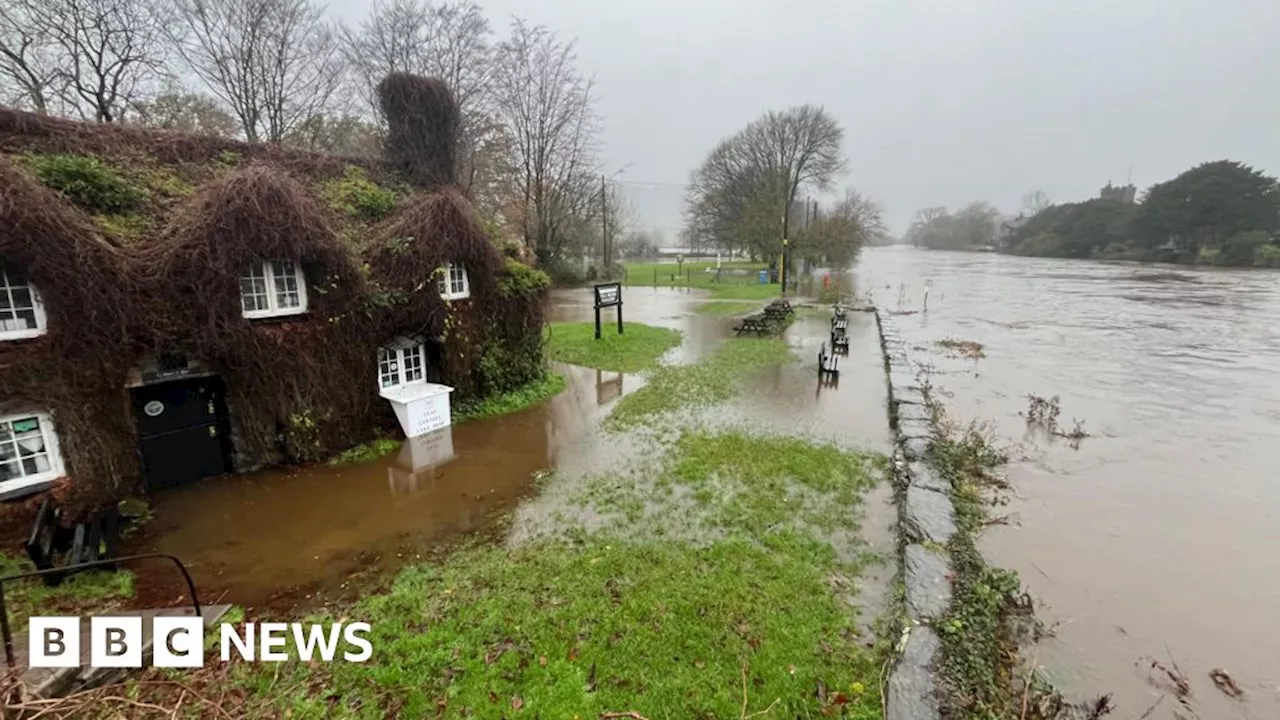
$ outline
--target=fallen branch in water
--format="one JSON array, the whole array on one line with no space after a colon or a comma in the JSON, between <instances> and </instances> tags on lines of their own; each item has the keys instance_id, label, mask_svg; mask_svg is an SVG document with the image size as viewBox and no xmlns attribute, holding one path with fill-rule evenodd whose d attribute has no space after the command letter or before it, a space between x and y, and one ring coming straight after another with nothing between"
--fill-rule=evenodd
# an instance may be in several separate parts
<instances>
[{"instance_id":1,"label":"fallen branch in water","mask_svg":"<svg viewBox=\"0 0 1280 720\"><path fill-rule=\"evenodd\" d=\"M1220 668L1215 668L1209 672L1209 676L1219 690L1232 699L1239 699L1244 696L1244 691L1239 687L1231 676L1224 670Z\"/></svg>"}]
</instances>

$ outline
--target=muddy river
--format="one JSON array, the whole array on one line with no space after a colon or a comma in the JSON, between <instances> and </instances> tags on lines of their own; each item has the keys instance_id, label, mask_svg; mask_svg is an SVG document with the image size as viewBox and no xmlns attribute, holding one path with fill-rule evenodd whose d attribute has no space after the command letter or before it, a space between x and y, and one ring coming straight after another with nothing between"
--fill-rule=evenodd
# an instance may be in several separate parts
<instances>
[{"instance_id":1,"label":"muddy river","mask_svg":"<svg viewBox=\"0 0 1280 720\"><path fill-rule=\"evenodd\" d=\"M1041 618L1056 627L1056 637L1040 646L1037 659L1069 694L1080 697L1112 691L1118 706L1116 717L1135 718L1159 701L1150 717L1173 717L1176 703L1147 681L1151 659L1176 664L1191 681L1193 710L1202 718L1280 718L1280 559L1280 522L1280 273L1208 270L883 248L865 252L857 269L858 287L898 317L905 341L927 347L947 337L981 342L987 357L976 361L932 353L933 382L952 396L949 405L959 420L989 421L1016 458L1008 470L1017 494L1005 509L1011 523L988 528L981 543L990 562L1017 570L1042 604ZM1026 432L1027 395L1060 396L1060 424L1069 429L1076 418L1090 435L1078 448ZM1225 669L1247 693L1245 702L1230 701L1210 682L1210 671Z\"/></svg>"},{"instance_id":2,"label":"muddy river","mask_svg":"<svg viewBox=\"0 0 1280 720\"><path fill-rule=\"evenodd\" d=\"M404 564L448 552L460 539L500 542L519 542L555 511L555 502L539 502L546 490L537 478L552 470L560 477L581 477L625 463L651 461L629 450L628 436L604 433L599 423L620 397L643 386L643 377L558 364L568 381L568 390L545 404L506 416L463 423L406 443L396 455L361 464L272 470L243 476L215 478L155 495L155 517L129 550L174 553L190 566L206 601L231 602L270 613L312 609L331 599L349 599L375 588ZM763 371L740 397L712 413L715 417L772 431L828 440L886 452L889 448L884 379L872 315L859 312L850 322L851 349L839 387L818 389L815 358L828 330L828 320L816 312L797 319L785 336L804 362ZM626 320L681 330L684 341L663 359L669 363L693 363L731 335L732 318L696 313L706 296L692 291L628 287L624 294ZM180 603L181 587L167 567L141 571L137 584L139 604L154 607ZM887 485L868 502L867 536L874 545L891 548L889 526L893 513ZM593 317L589 289L553 292L549 319L583 321ZM869 585L887 586L889 574L881 568L870 572ZM867 608L873 606L877 596L869 587Z\"/></svg>"}]
</instances>

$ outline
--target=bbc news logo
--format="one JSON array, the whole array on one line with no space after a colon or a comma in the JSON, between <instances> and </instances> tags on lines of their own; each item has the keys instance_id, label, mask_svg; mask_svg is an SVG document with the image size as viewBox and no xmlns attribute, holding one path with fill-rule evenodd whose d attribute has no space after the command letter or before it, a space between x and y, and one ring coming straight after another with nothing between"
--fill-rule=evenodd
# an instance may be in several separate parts
<instances>
[{"instance_id":1,"label":"bbc news logo","mask_svg":"<svg viewBox=\"0 0 1280 720\"><path fill-rule=\"evenodd\" d=\"M241 626L226 622L219 626L219 654L222 662L229 662L234 655L248 662L281 662L296 656L299 660L331 662L340 657L344 662L366 662L372 656L372 645L366 637L371 630L369 623L334 623L329 625L269 622L256 624L248 621ZM78 617L31 617L29 628L29 667L57 668L78 667L82 664L82 641L88 644L90 667L139 668L143 666L143 648L146 641L142 617L130 616L90 617L88 638L81 638L82 620ZM152 663L155 667L198 668L205 664L205 627L201 617L151 617Z\"/></svg>"}]
</instances>

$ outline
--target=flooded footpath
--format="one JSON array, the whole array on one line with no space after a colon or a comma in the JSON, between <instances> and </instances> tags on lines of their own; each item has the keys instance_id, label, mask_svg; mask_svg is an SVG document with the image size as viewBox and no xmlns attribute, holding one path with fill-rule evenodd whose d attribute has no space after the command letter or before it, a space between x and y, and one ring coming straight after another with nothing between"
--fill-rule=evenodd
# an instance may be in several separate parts
<instances>
[{"instance_id":1,"label":"flooded footpath","mask_svg":"<svg viewBox=\"0 0 1280 720\"><path fill-rule=\"evenodd\" d=\"M903 339L914 346L913 359L927 357L931 381L956 421L988 422L1000 442L1012 447L1008 476L1014 493L1007 507L994 509L1008 521L986 529L980 546L989 563L1015 569L1041 605L1039 614L1054 634L1035 651L1039 662L1069 698L1113 693L1117 718L1259 718L1280 716L1280 619L1273 610L1280 593L1274 548L1280 541L1274 509L1280 505L1280 484L1275 481L1280 445L1280 277L1273 272L1160 267L886 248L865 250L857 267L858 290L894 316ZM1075 450L1067 440L1027 430L1028 396L1059 397L1064 432L1080 419L1087 436ZM1186 707L1181 707L1151 662L1179 668L1191 685ZM972 359L935 344L948 338L982 343L983 359ZM1216 688L1210 673L1224 670L1246 694L1233 700Z\"/></svg>"},{"instance_id":2,"label":"flooded footpath","mask_svg":"<svg viewBox=\"0 0 1280 720\"><path fill-rule=\"evenodd\" d=\"M599 424L619 398L644 386L644 377L558 364L568 389L544 404L505 416L470 421L406 443L397 454L359 464L280 469L208 480L155 495L154 517L142 536L129 542L133 551L176 554L190 567L206 600L234 603L251 609L292 610L365 594L406 564L447 552L463 537L501 542L513 535L512 518L518 516L521 533L543 522L556 503L537 503L540 476L582 477L634 461L635 448L625 435L604 435ZM817 389L816 356L829 326L826 317L813 313L799 316L785 335L802 361L762 371L748 383L750 388L714 413L715 417L773 432L884 452L889 449L884 378L871 314L855 314L850 325L851 349L839 387ZM666 364L695 363L731 335L732 318L696 313L705 296L696 292L649 288L626 289L625 320L680 330L684 341L664 358ZM584 321L593 318L589 289L553 292L548 317L553 321ZM888 542L892 511L887 485L868 495L866 528L872 544ZM170 604L182 590L159 570L139 577L138 604Z\"/></svg>"}]
</instances>

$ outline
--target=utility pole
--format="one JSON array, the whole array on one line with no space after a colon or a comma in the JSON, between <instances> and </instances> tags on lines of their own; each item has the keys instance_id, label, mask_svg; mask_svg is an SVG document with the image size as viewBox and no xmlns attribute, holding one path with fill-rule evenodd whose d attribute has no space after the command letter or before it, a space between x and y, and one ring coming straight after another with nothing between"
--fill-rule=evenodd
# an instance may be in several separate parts
<instances>
[{"instance_id":1,"label":"utility pole","mask_svg":"<svg viewBox=\"0 0 1280 720\"><path fill-rule=\"evenodd\" d=\"M601 176L601 200L602 222L602 251L603 259L602 278L607 278L611 268L608 229L608 216L607 183L606 177L603 173Z\"/></svg>"}]
</instances>

